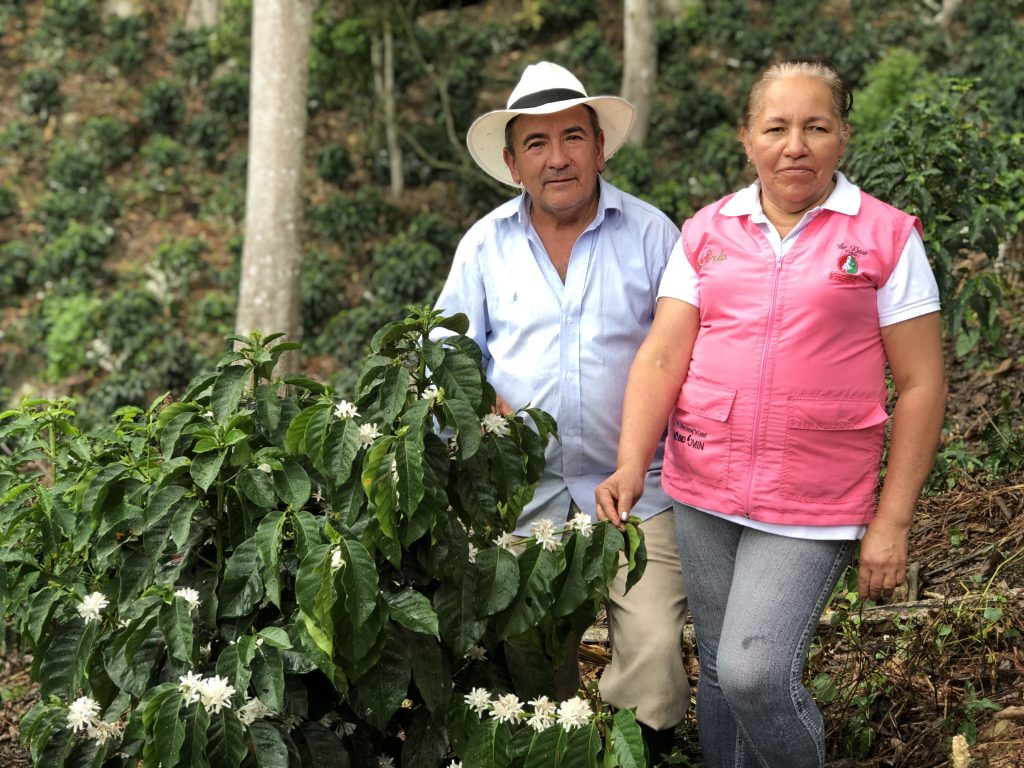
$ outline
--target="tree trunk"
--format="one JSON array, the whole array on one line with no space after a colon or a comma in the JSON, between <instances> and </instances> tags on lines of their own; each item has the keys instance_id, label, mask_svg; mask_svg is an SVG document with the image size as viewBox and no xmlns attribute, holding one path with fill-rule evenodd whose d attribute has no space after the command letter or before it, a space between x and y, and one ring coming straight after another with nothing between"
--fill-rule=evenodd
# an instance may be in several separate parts
<instances>
[{"instance_id":1,"label":"tree trunk","mask_svg":"<svg viewBox=\"0 0 1024 768\"><path fill-rule=\"evenodd\" d=\"M628 139L629 143L640 146L644 145L649 134L652 97L657 68L657 51L653 0L625 0L624 11L624 68L622 96L635 105L637 114L635 123Z\"/></svg>"},{"instance_id":2,"label":"tree trunk","mask_svg":"<svg viewBox=\"0 0 1024 768\"><path fill-rule=\"evenodd\" d=\"M394 50L393 31L390 18L384 16L381 25L382 29L380 38L373 38L371 42L371 59L376 97L383 119L390 176L390 194L395 201L400 200L404 192L404 167L396 118L396 106L394 68Z\"/></svg>"},{"instance_id":3,"label":"tree trunk","mask_svg":"<svg viewBox=\"0 0 1024 768\"><path fill-rule=\"evenodd\" d=\"M302 220L301 196L307 115L308 57L314 0L254 0L253 7L249 136L245 229L236 331L241 336L258 330L265 334L283 331L291 341L300 339L300 274L302 257L300 235ZM293 370L297 359L285 361L283 368Z\"/></svg>"},{"instance_id":4,"label":"tree trunk","mask_svg":"<svg viewBox=\"0 0 1024 768\"><path fill-rule=\"evenodd\" d=\"M216 27L219 23L223 4L223 0L190 0L184 26L188 29L196 29L206 27Z\"/></svg>"}]
</instances>

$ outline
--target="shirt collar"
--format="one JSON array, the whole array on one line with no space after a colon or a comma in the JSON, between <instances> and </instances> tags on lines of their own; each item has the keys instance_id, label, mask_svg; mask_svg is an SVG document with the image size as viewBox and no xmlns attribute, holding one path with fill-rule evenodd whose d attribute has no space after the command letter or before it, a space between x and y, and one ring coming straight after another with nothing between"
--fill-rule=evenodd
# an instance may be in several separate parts
<instances>
[{"instance_id":1,"label":"shirt collar","mask_svg":"<svg viewBox=\"0 0 1024 768\"><path fill-rule=\"evenodd\" d=\"M860 190L841 173L836 171L836 186L827 199L821 204L820 208L852 216L858 213L860 205ZM720 209L720 214L728 216L764 216L760 200L760 180L755 180L753 184L735 193Z\"/></svg>"},{"instance_id":2,"label":"shirt collar","mask_svg":"<svg viewBox=\"0 0 1024 768\"><path fill-rule=\"evenodd\" d=\"M599 175L598 179L600 192L597 214L587 229L599 226L612 210L621 214L623 206L623 196L622 192ZM525 191L512 201L507 211L503 212L505 218L510 218L515 216L519 222L528 228L532 226L529 216L529 196Z\"/></svg>"}]
</instances>

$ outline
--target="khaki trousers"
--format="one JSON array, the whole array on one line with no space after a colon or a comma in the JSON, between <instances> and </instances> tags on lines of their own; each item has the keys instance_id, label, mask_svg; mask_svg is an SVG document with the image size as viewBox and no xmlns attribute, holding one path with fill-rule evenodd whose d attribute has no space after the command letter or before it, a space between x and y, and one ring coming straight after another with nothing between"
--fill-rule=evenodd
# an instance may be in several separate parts
<instances>
[{"instance_id":1,"label":"khaki trousers","mask_svg":"<svg viewBox=\"0 0 1024 768\"><path fill-rule=\"evenodd\" d=\"M647 552L647 565L643 577L624 595L627 573L627 558L622 554L618 573L610 588L606 604L612 659L600 676L599 689L603 703L618 709L636 707L637 720L656 730L672 728L681 722L689 707L691 694L682 652L682 635L687 613L687 594L682 574L676 540L674 511L669 509L641 523ZM565 661L556 674L556 688L560 699L574 696L579 686L578 638L570 638L567 644Z\"/></svg>"}]
</instances>

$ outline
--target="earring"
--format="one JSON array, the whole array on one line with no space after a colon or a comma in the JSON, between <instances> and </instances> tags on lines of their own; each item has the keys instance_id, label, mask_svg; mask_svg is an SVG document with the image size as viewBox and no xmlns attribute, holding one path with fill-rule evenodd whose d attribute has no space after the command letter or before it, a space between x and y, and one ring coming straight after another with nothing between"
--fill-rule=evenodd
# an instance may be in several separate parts
<instances>
[{"instance_id":1,"label":"earring","mask_svg":"<svg viewBox=\"0 0 1024 768\"><path fill-rule=\"evenodd\" d=\"M844 159L843 155L839 155L837 159L836 166L837 169L841 167L844 161Z\"/></svg>"}]
</instances>

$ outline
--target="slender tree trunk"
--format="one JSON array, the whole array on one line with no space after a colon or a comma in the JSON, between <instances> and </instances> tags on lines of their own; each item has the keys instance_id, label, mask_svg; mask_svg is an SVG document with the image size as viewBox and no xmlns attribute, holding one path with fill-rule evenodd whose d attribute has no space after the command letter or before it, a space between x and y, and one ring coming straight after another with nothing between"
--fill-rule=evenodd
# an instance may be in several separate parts
<instances>
[{"instance_id":1,"label":"slender tree trunk","mask_svg":"<svg viewBox=\"0 0 1024 768\"><path fill-rule=\"evenodd\" d=\"M265 334L283 331L290 340L298 340L301 334L300 313L300 275L302 256L300 241L302 219L301 192L307 119L308 62L313 0L253 0L253 15L248 168L246 196L245 233L236 332L244 336L257 329ZM283 367L293 369L297 360L287 360Z\"/></svg>"},{"instance_id":2,"label":"slender tree trunk","mask_svg":"<svg viewBox=\"0 0 1024 768\"><path fill-rule=\"evenodd\" d=\"M625 0L624 11L624 68L622 96L635 105L637 113L636 121L628 139L630 143L640 146L644 145L649 134L652 97L657 69L657 50L655 30L654 0Z\"/></svg>"},{"instance_id":3,"label":"slender tree trunk","mask_svg":"<svg viewBox=\"0 0 1024 768\"><path fill-rule=\"evenodd\" d=\"M390 192L393 200L399 200L404 192L404 167L396 118L396 105L394 67L394 46L392 22L386 15L381 22L381 37L371 40L371 60L374 76L374 84L376 97L383 119L390 176Z\"/></svg>"},{"instance_id":4,"label":"slender tree trunk","mask_svg":"<svg viewBox=\"0 0 1024 768\"><path fill-rule=\"evenodd\" d=\"M224 0L190 0L184 26L188 29L195 29L205 27L213 27L219 24Z\"/></svg>"}]
</instances>

